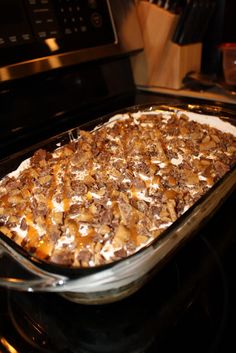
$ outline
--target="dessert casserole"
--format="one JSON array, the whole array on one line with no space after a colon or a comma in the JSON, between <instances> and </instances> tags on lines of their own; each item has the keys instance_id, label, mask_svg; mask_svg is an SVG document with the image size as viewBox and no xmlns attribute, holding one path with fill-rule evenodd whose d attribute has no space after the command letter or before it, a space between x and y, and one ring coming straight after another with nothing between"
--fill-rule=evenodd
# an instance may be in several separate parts
<instances>
[{"instance_id":1,"label":"dessert casserole","mask_svg":"<svg viewBox=\"0 0 236 353\"><path fill-rule=\"evenodd\" d=\"M236 128L216 117L204 118L199 115L154 110L126 113L116 115L106 123L90 131L80 130L79 137L53 151L38 149L32 157L24 161L17 170L5 176L0 182L0 231L35 257L51 263L77 268L98 266L116 261L128 257L149 244L160 235L232 168L236 161Z\"/></svg>"}]
</instances>

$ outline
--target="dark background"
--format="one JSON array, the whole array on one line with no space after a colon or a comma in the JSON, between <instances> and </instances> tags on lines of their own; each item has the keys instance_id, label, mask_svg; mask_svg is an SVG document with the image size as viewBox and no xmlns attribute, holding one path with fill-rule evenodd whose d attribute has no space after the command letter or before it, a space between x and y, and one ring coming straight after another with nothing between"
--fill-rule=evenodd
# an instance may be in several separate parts
<instances>
[{"instance_id":1,"label":"dark background","mask_svg":"<svg viewBox=\"0 0 236 353\"><path fill-rule=\"evenodd\" d=\"M218 47L221 43L230 42L236 42L236 0L217 0L217 4L215 12L210 21L208 30L203 43L202 71L202 73L209 74L214 74L217 76L222 76L222 56L220 51Z\"/></svg>"}]
</instances>

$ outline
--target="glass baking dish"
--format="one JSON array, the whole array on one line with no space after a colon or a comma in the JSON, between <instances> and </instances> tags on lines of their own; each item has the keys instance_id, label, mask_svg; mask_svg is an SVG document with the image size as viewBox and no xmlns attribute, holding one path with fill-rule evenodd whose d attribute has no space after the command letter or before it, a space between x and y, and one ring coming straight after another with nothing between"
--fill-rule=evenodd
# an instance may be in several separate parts
<instances>
[{"instance_id":1,"label":"glass baking dish","mask_svg":"<svg viewBox=\"0 0 236 353\"><path fill-rule=\"evenodd\" d=\"M145 284L148 279L166 263L184 243L190 239L211 216L233 190L236 184L236 167L235 165L216 183L191 207L159 236L148 245L129 257L107 264L89 268L72 268L43 261L30 254L6 236L0 232L0 261L1 265L0 286L16 290L32 292L36 291L49 292L55 292L72 301L87 304L102 304L119 300L132 294ZM206 105L194 105L186 104L171 106L161 104L153 105L136 105L100 118L58 135L8 157L0 162L0 179L17 168L22 161L30 157L37 149L41 148L51 151L77 138L80 129L90 130L106 122L116 114L131 112L159 110L171 112L196 113L202 116L217 116L236 127L236 112L226 108Z\"/></svg>"}]
</instances>

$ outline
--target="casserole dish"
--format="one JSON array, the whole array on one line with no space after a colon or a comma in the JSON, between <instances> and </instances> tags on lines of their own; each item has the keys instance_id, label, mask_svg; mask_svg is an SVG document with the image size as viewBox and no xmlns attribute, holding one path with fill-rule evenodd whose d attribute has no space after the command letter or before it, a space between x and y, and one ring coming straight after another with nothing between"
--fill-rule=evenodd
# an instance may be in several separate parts
<instances>
[{"instance_id":1,"label":"casserole dish","mask_svg":"<svg viewBox=\"0 0 236 353\"><path fill-rule=\"evenodd\" d=\"M74 302L89 304L98 304L111 302L124 298L139 289L174 253L183 244L194 235L220 205L234 188L236 181L236 169L234 164L209 190L155 239L135 253L122 259L94 267L76 268L44 261L18 245L4 234L0 233L1 254L7 270L1 277L0 285L9 288L25 291L40 291L55 292ZM232 111L212 106L183 105L169 106L159 104L150 106L144 105L134 106L98 119L61 134L0 161L1 178L18 168L21 162L32 156L35 151L42 149L50 152L77 139L81 130L92 130L107 122L116 115L141 112L151 113L156 110L165 113L175 113L178 117L182 114L188 115L195 114L204 122L211 117L220 117L223 122L230 123L230 127L236 126L235 119L236 114ZM7 257L11 258L11 266L8 265Z\"/></svg>"}]
</instances>

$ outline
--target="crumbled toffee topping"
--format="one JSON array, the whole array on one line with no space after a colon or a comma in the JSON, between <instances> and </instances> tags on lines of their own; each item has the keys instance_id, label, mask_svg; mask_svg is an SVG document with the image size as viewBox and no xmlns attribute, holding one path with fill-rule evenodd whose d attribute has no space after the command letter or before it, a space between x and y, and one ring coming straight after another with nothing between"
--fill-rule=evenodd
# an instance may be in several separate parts
<instances>
[{"instance_id":1,"label":"crumbled toffee topping","mask_svg":"<svg viewBox=\"0 0 236 353\"><path fill-rule=\"evenodd\" d=\"M40 148L31 158L29 166L19 172L17 176L6 176L0 183L0 231L37 257L53 263L76 267L92 267L127 257L150 243L188 209L219 179L236 163L236 137L200 123L190 120L184 115L178 117L174 114L147 114L143 113L138 117L131 114L122 119L107 124L91 132L81 131L78 139L50 153Z\"/></svg>"}]
</instances>

